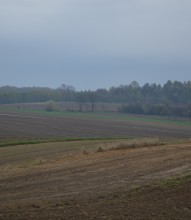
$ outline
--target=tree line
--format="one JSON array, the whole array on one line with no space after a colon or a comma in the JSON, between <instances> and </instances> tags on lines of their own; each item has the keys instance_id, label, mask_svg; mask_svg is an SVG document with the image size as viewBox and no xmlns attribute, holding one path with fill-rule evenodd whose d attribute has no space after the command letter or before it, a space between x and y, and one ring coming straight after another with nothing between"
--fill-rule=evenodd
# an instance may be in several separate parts
<instances>
[{"instance_id":1,"label":"tree line","mask_svg":"<svg viewBox=\"0 0 191 220\"><path fill-rule=\"evenodd\" d=\"M63 84L58 88L55 89L46 87L30 87L20 88L9 86L4 86L0 87L0 104L24 103L45 102L49 100L52 100L56 102L77 102L79 107L79 111L83 111L83 106L87 103L91 103L91 111L94 111L97 102L108 103L121 103L121 108L120 106L119 111L126 113L151 114L154 115L169 115L191 117L191 81L184 82L176 81L172 81L168 80L164 85L152 83L147 83L141 86L135 81L129 84L121 85L116 87L112 87L108 89L98 89L95 91L86 90L82 91L78 91L72 86Z\"/></svg>"}]
</instances>

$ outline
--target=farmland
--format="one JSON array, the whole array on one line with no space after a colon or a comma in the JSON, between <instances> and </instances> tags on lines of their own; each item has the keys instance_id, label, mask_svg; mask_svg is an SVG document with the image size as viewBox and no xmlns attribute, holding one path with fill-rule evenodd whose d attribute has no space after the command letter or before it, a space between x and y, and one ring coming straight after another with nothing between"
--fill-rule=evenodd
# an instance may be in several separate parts
<instances>
[{"instance_id":1,"label":"farmland","mask_svg":"<svg viewBox=\"0 0 191 220\"><path fill-rule=\"evenodd\" d=\"M0 138L1 142L0 153L0 219L6 220L17 219L120 219L191 219L190 195L191 191L191 122L184 119L173 120L165 117L156 117L114 113L88 112L47 112L40 109L30 109L0 108Z\"/></svg>"},{"instance_id":2,"label":"farmland","mask_svg":"<svg viewBox=\"0 0 191 220\"><path fill-rule=\"evenodd\" d=\"M177 120L172 120L162 117L155 117L132 115L116 113L102 113L98 112L94 113L88 112L83 113L77 112L47 112L40 110L34 110L0 109L0 138L3 139L26 138L30 139L35 138L59 138L57 137L66 138L112 138L147 137L152 136L166 138L191 138L191 121Z\"/></svg>"},{"instance_id":3,"label":"farmland","mask_svg":"<svg viewBox=\"0 0 191 220\"><path fill-rule=\"evenodd\" d=\"M1 193L0 198L0 219L190 219L191 213L191 202L190 198L191 188L190 164L191 150L191 144L189 141L176 144L166 144L153 146L130 148L121 150L101 151L95 150L108 145L114 145L118 142L106 140L105 142L92 140L93 141L78 141L58 143L48 143L33 145L25 145L0 148L0 189ZM123 144L128 143L128 140L121 140Z\"/></svg>"}]
</instances>

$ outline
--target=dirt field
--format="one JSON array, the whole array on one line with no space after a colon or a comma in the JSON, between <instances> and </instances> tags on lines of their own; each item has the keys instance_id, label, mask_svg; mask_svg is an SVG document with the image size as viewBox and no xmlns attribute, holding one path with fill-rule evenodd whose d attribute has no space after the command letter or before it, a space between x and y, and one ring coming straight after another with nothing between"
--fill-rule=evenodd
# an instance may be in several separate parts
<instances>
[{"instance_id":1,"label":"dirt field","mask_svg":"<svg viewBox=\"0 0 191 220\"><path fill-rule=\"evenodd\" d=\"M101 152L82 153L79 149L83 144L92 145L94 142L78 142L72 150L60 150L59 154L54 154L51 150L51 145L54 149L54 143L48 144L43 144L39 151L42 158L37 158L32 162L29 154L32 150L32 146L16 146L0 148L1 161L5 158L4 162L0 164L0 219L109 219L191 219L191 181L183 181L177 184L162 182L168 178L181 178L191 174L191 143L189 142L168 145L156 146ZM55 145L56 149L61 149L61 145ZM64 149L68 148L64 145Z\"/></svg>"},{"instance_id":2,"label":"dirt field","mask_svg":"<svg viewBox=\"0 0 191 220\"><path fill-rule=\"evenodd\" d=\"M0 110L0 139L19 138L36 138L59 137L81 138L96 137L134 137L147 136L151 137L155 136L165 138L191 138L191 122L187 121L180 121L168 120L164 118L158 118L128 115L113 113L82 113L68 112L56 113L36 112L4 111Z\"/></svg>"}]
</instances>

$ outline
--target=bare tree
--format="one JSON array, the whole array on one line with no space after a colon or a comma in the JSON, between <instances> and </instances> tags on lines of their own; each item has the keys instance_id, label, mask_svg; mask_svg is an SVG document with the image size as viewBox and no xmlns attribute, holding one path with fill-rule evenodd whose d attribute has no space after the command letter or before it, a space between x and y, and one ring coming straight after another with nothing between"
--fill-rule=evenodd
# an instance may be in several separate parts
<instances>
[{"instance_id":1,"label":"bare tree","mask_svg":"<svg viewBox=\"0 0 191 220\"><path fill-rule=\"evenodd\" d=\"M76 91L74 87L70 85L62 84L60 88L59 89L60 92L64 102L66 100L68 101L72 101L75 91Z\"/></svg>"},{"instance_id":2,"label":"bare tree","mask_svg":"<svg viewBox=\"0 0 191 220\"><path fill-rule=\"evenodd\" d=\"M78 102L79 106L79 112L82 112L84 104L85 104L86 98L84 93L83 92L79 92L76 97L76 101Z\"/></svg>"},{"instance_id":3,"label":"bare tree","mask_svg":"<svg viewBox=\"0 0 191 220\"><path fill-rule=\"evenodd\" d=\"M95 103L97 99L96 93L92 91L90 91L88 92L88 96L91 106L91 111L94 112L95 108Z\"/></svg>"}]
</instances>

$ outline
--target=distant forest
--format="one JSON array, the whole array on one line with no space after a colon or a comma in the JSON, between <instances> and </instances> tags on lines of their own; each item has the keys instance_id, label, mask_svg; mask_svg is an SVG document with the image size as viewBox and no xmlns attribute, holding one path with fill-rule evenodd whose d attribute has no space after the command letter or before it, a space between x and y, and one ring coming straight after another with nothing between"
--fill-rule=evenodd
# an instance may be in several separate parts
<instances>
[{"instance_id":1,"label":"distant forest","mask_svg":"<svg viewBox=\"0 0 191 220\"><path fill-rule=\"evenodd\" d=\"M109 89L98 89L95 91L78 91L72 86L66 85L64 84L60 87L56 89L41 87L30 87L20 88L9 86L4 86L0 87L0 104L27 103L46 102L50 100L57 102L77 102L79 106L79 111L82 111L83 107L86 103L91 103L91 111L94 111L96 103L119 103L122 105L119 109L120 112L127 113L145 114L152 115L161 115L176 116L191 117L191 81L181 83L183 82L176 81L172 82L170 80L163 85L157 84L151 84L147 83L141 87L135 80L131 84L125 85L121 85L117 87L112 87Z\"/></svg>"}]
</instances>

